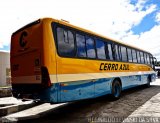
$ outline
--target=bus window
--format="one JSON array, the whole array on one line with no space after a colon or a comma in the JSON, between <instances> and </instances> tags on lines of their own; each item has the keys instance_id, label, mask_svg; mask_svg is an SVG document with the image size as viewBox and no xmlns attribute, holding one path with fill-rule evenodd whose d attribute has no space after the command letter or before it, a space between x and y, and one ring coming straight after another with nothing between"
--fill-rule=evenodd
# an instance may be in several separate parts
<instances>
[{"instance_id":1,"label":"bus window","mask_svg":"<svg viewBox=\"0 0 160 123\"><path fill-rule=\"evenodd\" d=\"M147 54L147 63L150 64L149 54Z\"/></svg>"},{"instance_id":2,"label":"bus window","mask_svg":"<svg viewBox=\"0 0 160 123\"><path fill-rule=\"evenodd\" d=\"M137 57L136 52L133 48L132 50L133 62L137 62Z\"/></svg>"},{"instance_id":3,"label":"bus window","mask_svg":"<svg viewBox=\"0 0 160 123\"><path fill-rule=\"evenodd\" d=\"M121 50L121 46L118 46L119 56L120 57L120 61L122 61L122 55Z\"/></svg>"},{"instance_id":4,"label":"bus window","mask_svg":"<svg viewBox=\"0 0 160 123\"><path fill-rule=\"evenodd\" d=\"M141 63L140 53L141 52L137 51L137 57L138 63Z\"/></svg>"},{"instance_id":5,"label":"bus window","mask_svg":"<svg viewBox=\"0 0 160 123\"><path fill-rule=\"evenodd\" d=\"M130 62L134 62L132 60L132 53L130 48L127 48L128 57L128 61Z\"/></svg>"},{"instance_id":6,"label":"bus window","mask_svg":"<svg viewBox=\"0 0 160 123\"><path fill-rule=\"evenodd\" d=\"M118 47L120 46L116 45L115 46L115 60L119 60L118 61L120 60L120 56L119 53L120 55Z\"/></svg>"},{"instance_id":7,"label":"bus window","mask_svg":"<svg viewBox=\"0 0 160 123\"><path fill-rule=\"evenodd\" d=\"M87 36L86 37L86 41L87 53L87 57L90 58L96 58L95 48L94 41L93 39Z\"/></svg>"},{"instance_id":8,"label":"bus window","mask_svg":"<svg viewBox=\"0 0 160 123\"><path fill-rule=\"evenodd\" d=\"M106 59L105 48L104 42L100 40L97 39L96 42L97 55L98 59Z\"/></svg>"},{"instance_id":9,"label":"bus window","mask_svg":"<svg viewBox=\"0 0 160 123\"><path fill-rule=\"evenodd\" d=\"M121 46L121 49L122 61L127 61L127 57L126 48L127 47Z\"/></svg>"},{"instance_id":10,"label":"bus window","mask_svg":"<svg viewBox=\"0 0 160 123\"><path fill-rule=\"evenodd\" d=\"M152 55L149 54L149 62L151 66L152 63Z\"/></svg>"},{"instance_id":11,"label":"bus window","mask_svg":"<svg viewBox=\"0 0 160 123\"><path fill-rule=\"evenodd\" d=\"M105 48L109 49L106 51L108 51L108 55L110 60L113 60L113 54L112 47L110 43L107 43L107 47Z\"/></svg>"},{"instance_id":12,"label":"bus window","mask_svg":"<svg viewBox=\"0 0 160 123\"><path fill-rule=\"evenodd\" d=\"M153 57L154 56L150 55L150 60L151 64L154 64Z\"/></svg>"},{"instance_id":13,"label":"bus window","mask_svg":"<svg viewBox=\"0 0 160 123\"><path fill-rule=\"evenodd\" d=\"M145 52L144 54L145 64L147 64L147 56Z\"/></svg>"},{"instance_id":14,"label":"bus window","mask_svg":"<svg viewBox=\"0 0 160 123\"><path fill-rule=\"evenodd\" d=\"M142 63L146 62L144 60L144 56L143 52L140 52L141 58L141 63Z\"/></svg>"},{"instance_id":15,"label":"bus window","mask_svg":"<svg viewBox=\"0 0 160 123\"><path fill-rule=\"evenodd\" d=\"M64 30L64 29L58 27L57 30L57 35L58 43L57 41L58 47L58 51L59 55L64 56L72 56L72 58L75 54L74 38L74 37L72 32L68 30Z\"/></svg>"},{"instance_id":16,"label":"bus window","mask_svg":"<svg viewBox=\"0 0 160 123\"><path fill-rule=\"evenodd\" d=\"M85 44L85 37L83 35L77 34L76 35L77 50L77 56L80 57L86 57L86 53Z\"/></svg>"}]
</instances>

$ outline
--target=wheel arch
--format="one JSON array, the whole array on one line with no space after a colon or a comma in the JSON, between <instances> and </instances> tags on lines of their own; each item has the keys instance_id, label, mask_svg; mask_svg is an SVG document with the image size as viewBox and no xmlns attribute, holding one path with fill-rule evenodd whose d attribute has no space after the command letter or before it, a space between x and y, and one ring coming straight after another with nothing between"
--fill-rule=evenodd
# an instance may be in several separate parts
<instances>
[{"instance_id":1,"label":"wheel arch","mask_svg":"<svg viewBox=\"0 0 160 123\"><path fill-rule=\"evenodd\" d=\"M119 99L121 95L122 87L122 82L120 78L118 77L117 77L113 79L111 85L111 93L110 91L111 97L114 101L115 100ZM117 88L117 81L119 83L118 87L118 91ZM115 87L116 87L116 88L115 89ZM118 95L117 96L117 94L118 94Z\"/></svg>"},{"instance_id":2,"label":"wheel arch","mask_svg":"<svg viewBox=\"0 0 160 123\"><path fill-rule=\"evenodd\" d=\"M117 78L113 78L113 80L111 82L110 86L110 90L113 90L112 89L112 85L115 80L118 80L120 83L122 88L122 82L120 78L121 77L115 77ZM112 91L110 91L110 92L111 92Z\"/></svg>"},{"instance_id":3,"label":"wheel arch","mask_svg":"<svg viewBox=\"0 0 160 123\"><path fill-rule=\"evenodd\" d=\"M120 78L118 77L117 77L113 79L112 82L111 87L113 83L116 79L117 80L120 82L122 88L122 82Z\"/></svg>"}]
</instances>

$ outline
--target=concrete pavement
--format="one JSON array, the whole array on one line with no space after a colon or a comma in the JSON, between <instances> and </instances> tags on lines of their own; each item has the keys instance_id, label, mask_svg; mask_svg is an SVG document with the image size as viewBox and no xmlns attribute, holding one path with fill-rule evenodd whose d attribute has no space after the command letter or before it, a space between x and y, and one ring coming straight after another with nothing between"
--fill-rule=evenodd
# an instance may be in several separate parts
<instances>
[{"instance_id":1,"label":"concrete pavement","mask_svg":"<svg viewBox=\"0 0 160 123\"><path fill-rule=\"evenodd\" d=\"M120 121L124 123L143 123L141 122L148 123L152 123L152 122L156 123L160 123L160 93L158 90L154 95L147 99L143 105L138 108L133 112L126 118L125 119ZM8 115L2 118L1 118L0 122L15 122L23 120L31 119L40 118L45 115L47 115L54 110L59 107L63 105L65 105L68 103L61 104L57 104L51 105L47 103L45 103L22 111ZM0 105L3 105L4 103L8 105L13 104L20 104L23 102L20 100L18 100L12 97L8 98L0 98ZM160 87L160 79L157 79L157 81L152 83L153 86L154 84L157 88ZM145 92L146 89L139 92L139 93L143 91L143 94L144 94L142 98L144 98L146 93L144 93ZM113 109L114 108L110 109L107 108L106 110L118 110L117 108ZM131 94L128 95L132 98L133 98L133 95ZM150 90L154 90L151 92L155 92L155 90L151 88ZM117 104L119 103L112 102L111 103ZM118 117L121 119L123 119L123 117ZM113 112L113 117L115 116ZM130 102L131 101L127 102L130 103ZM135 96L137 96L136 94ZM124 98L123 96L122 98ZM108 103L107 105L109 105ZM124 109L123 111L125 111ZM121 116L123 116L122 114ZM141 96L140 97L141 99Z\"/></svg>"},{"instance_id":2,"label":"concrete pavement","mask_svg":"<svg viewBox=\"0 0 160 123\"><path fill-rule=\"evenodd\" d=\"M123 123L160 123L160 93L158 93L158 94L154 96L143 105L136 110L123 121ZM157 79L156 82L153 82L152 85L160 85L160 79Z\"/></svg>"},{"instance_id":3,"label":"concrete pavement","mask_svg":"<svg viewBox=\"0 0 160 123\"><path fill-rule=\"evenodd\" d=\"M4 98L0 98L0 106L3 105L11 105L21 103L23 102L20 100L15 99L17 98L11 97L2 97Z\"/></svg>"},{"instance_id":4,"label":"concrete pavement","mask_svg":"<svg viewBox=\"0 0 160 123\"><path fill-rule=\"evenodd\" d=\"M24 110L28 108L30 108L37 105L37 104L32 101L21 102L23 101L19 100L15 99L17 98L11 97L6 97L4 98L0 98L0 117L3 116L8 115L12 113L18 112Z\"/></svg>"},{"instance_id":5,"label":"concrete pavement","mask_svg":"<svg viewBox=\"0 0 160 123\"><path fill-rule=\"evenodd\" d=\"M12 114L6 116L1 119L2 122L6 122L13 123L18 121L23 120L23 121L29 119L33 119L41 117L45 115L46 115L53 110L54 110L59 107L67 104L68 103L55 104L51 105L50 103L45 103L25 110Z\"/></svg>"}]
</instances>

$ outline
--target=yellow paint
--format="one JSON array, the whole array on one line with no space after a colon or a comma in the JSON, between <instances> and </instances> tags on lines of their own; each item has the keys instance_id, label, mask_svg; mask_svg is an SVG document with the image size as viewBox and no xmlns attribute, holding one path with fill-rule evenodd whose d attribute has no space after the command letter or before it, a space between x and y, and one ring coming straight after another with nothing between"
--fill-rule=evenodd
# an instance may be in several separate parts
<instances>
[{"instance_id":1,"label":"yellow paint","mask_svg":"<svg viewBox=\"0 0 160 123\"><path fill-rule=\"evenodd\" d=\"M92 60L73 58L63 58L59 56L58 57L57 51L55 45L55 41L53 35L51 24L52 22L56 22L76 29L95 35L105 38L107 38L103 36L95 33L88 30L77 27L63 21L55 20L56 19L44 18L46 19L41 19L39 23L28 28L26 28L12 35L11 42L11 74L13 79L12 83L17 83L16 79L19 82L23 83L23 79L22 82L21 82L21 78L29 76L41 75L41 71L38 69L42 66L47 66L50 77L52 83L59 82L64 82L73 80L74 81L79 80L94 79L106 77L112 77L117 75L126 75L130 73L138 73L139 71L143 73L144 72L149 72L147 71L153 72L152 68L150 66L141 64L129 63L99 60ZM102 64L116 64L119 66L124 65L128 66L126 70L119 69L100 70L101 63ZM22 32L26 31L29 35L25 37L25 41L27 41L27 45L25 47L21 47L19 44L20 37L22 33ZM33 78L35 77L29 77L25 79L29 81L32 80L32 82L41 83L41 81L38 81ZM40 59L40 66L35 66L35 59L38 59L36 58ZM116 41L112 40L114 41L112 42L118 42Z\"/></svg>"},{"instance_id":2,"label":"yellow paint","mask_svg":"<svg viewBox=\"0 0 160 123\"><path fill-rule=\"evenodd\" d=\"M120 62L108 61L94 60L90 60L74 58L65 58L59 57L57 54L57 73L60 74L65 74L82 73L99 73L97 72L101 73L116 72L130 72L147 71L149 70L153 71L151 67L147 65L143 64L128 63ZM121 69L115 70L100 70L100 67L101 63L112 64L118 64L116 65L120 66L124 64L129 66L129 70L119 70Z\"/></svg>"}]
</instances>

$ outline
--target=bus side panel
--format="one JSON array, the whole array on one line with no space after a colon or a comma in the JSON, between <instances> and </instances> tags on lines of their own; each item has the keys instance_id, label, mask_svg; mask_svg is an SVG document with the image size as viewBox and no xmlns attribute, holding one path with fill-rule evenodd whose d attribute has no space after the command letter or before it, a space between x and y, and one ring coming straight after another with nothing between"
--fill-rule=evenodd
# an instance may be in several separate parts
<instances>
[{"instance_id":1,"label":"bus side panel","mask_svg":"<svg viewBox=\"0 0 160 123\"><path fill-rule=\"evenodd\" d=\"M62 83L60 84L61 88L60 86L60 97L58 101L63 102L67 101L71 101L83 99L93 98L94 96L94 82L93 82L89 80L85 80L83 81L70 82Z\"/></svg>"},{"instance_id":2,"label":"bus side panel","mask_svg":"<svg viewBox=\"0 0 160 123\"><path fill-rule=\"evenodd\" d=\"M120 77L122 82L122 86L123 84L122 88L123 90L127 89L141 85L147 84L148 80L147 80L150 75L151 77L151 82L155 81L156 77L155 73L151 73L153 74L142 74L138 75L128 76Z\"/></svg>"},{"instance_id":3,"label":"bus side panel","mask_svg":"<svg viewBox=\"0 0 160 123\"><path fill-rule=\"evenodd\" d=\"M141 78L140 80L141 76L142 75L131 75L133 76L129 75L131 76L126 76L120 77L120 78L122 82L122 90L124 90L130 88L135 87L141 84Z\"/></svg>"},{"instance_id":4,"label":"bus side panel","mask_svg":"<svg viewBox=\"0 0 160 123\"><path fill-rule=\"evenodd\" d=\"M35 99L40 99L40 101L50 103L58 103L58 97L59 87L59 83L54 83L56 84L52 84L52 86L48 88L44 89L39 93L37 94L39 95L34 95L34 99L37 100Z\"/></svg>"},{"instance_id":5,"label":"bus side panel","mask_svg":"<svg viewBox=\"0 0 160 123\"><path fill-rule=\"evenodd\" d=\"M111 94L111 84L113 80L113 78L104 78L100 79L99 78L96 82L95 80L95 97L97 97L102 96L107 94Z\"/></svg>"},{"instance_id":6,"label":"bus side panel","mask_svg":"<svg viewBox=\"0 0 160 123\"><path fill-rule=\"evenodd\" d=\"M43 51L44 49L43 56L44 56L43 63L44 61L44 66L47 67L50 77L51 81L51 83L55 83L57 82L56 75L56 51L57 53L55 46L54 39L52 31L51 24L52 21L48 20L45 20L44 18L43 29Z\"/></svg>"},{"instance_id":7,"label":"bus side panel","mask_svg":"<svg viewBox=\"0 0 160 123\"><path fill-rule=\"evenodd\" d=\"M58 101L68 101L82 99L91 98L100 96L111 93L111 87L112 83L115 78L120 78L122 85L123 90L129 88L137 86L145 83L147 79L147 76L143 76L148 73L153 73L153 71L148 71L151 69L146 65L139 65L127 63L118 62L114 62L110 61L108 62L93 60L77 59L71 58L67 58L59 57L57 54L57 74L58 82L61 83L62 87L60 87L60 92L59 97L60 97ZM116 69L111 67L107 69L108 65L112 66L112 65L113 63L114 67L116 63L118 67ZM84 93L82 97L81 95L80 97L80 93L82 96L82 92ZM102 63L104 63L103 65L102 67ZM106 62L106 67L105 65ZM88 83L83 83L86 82ZM93 83L95 84L90 84Z\"/></svg>"},{"instance_id":8,"label":"bus side panel","mask_svg":"<svg viewBox=\"0 0 160 123\"><path fill-rule=\"evenodd\" d=\"M92 98L94 97L94 93L95 83L94 79L87 79L88 77L87 73L85 73L86 69L91 71L91 69L96 69L93 67L94 68L88 68L86 65L85 60L75 59L68 58L64 58L60 57L57 55L57 74L58 82L59 82L61 87L60 88L59 100L60 102L76 100L83 99ZM94 64L92 65L94 66Z\"/></svg>"},{"instance_id":9,"label":"bus side panel","mask_svg":"<svg viewBox=\"0 0 160 123\"><path fill-rule=\"evenodd\" d=\"M52 20L44 19L43 22L43 57L44 55L43 60L43 66L47 68L50 80L51 86L43 92L42 96L41 97L42 100L46 100L46 103L48 99L49 101L54 103L57 102L58 98L59 84L57 82L57 77L56 73L57 75L56 68L57 70L56 64L57 60L56 62L56 51L53 34L51 26ZM47 98L44 98L45 97Z\"/></svg>"}]
</instances>

